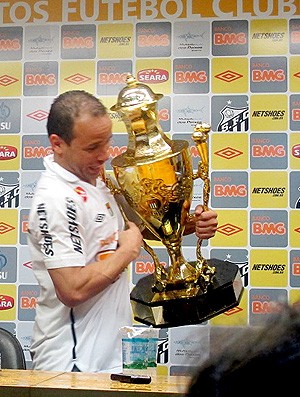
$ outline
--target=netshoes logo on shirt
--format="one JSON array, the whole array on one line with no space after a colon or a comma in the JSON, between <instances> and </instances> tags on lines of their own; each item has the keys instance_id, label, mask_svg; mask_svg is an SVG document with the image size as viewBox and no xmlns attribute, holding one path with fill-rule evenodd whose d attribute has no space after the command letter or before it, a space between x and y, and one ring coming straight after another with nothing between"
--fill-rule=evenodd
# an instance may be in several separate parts
<instances>
[{"instance_id":1,"label":"netshoes logo on shirt","mask_svg":"<svg viewBox=\"0 0 300 397\"><path fill-rule=\"evenodd\" d=\"M66 213L68 220L70 234L70 238L72 242L75 251L80 253L82 254L83 252L82 247L81 238L78 227L77 218L77 213L76 206L73 200L72 199L67 197L66 200Z\"/></svg>"}]
</instances>

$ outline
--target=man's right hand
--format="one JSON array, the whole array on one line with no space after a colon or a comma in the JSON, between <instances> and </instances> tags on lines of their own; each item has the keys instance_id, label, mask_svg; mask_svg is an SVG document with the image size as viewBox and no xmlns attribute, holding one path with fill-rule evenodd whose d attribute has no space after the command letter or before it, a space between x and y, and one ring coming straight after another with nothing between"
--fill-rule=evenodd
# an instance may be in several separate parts
<instances>
[{"instance_id":1,"label":"man's right hand","mask_svg":"<svg viewBox=\"0 0 300 397\"><path fill-rule=\"evenodd\" d=\"M126 249L127 253L131 253L132 257L133 258L128 261L130 262L135 259L139 255L141 248L143 244L143 237L141 232L139 228L132 222L127 220L126 224L127 228L119 233L119 249Z\"/></svg>"}]
</instances>

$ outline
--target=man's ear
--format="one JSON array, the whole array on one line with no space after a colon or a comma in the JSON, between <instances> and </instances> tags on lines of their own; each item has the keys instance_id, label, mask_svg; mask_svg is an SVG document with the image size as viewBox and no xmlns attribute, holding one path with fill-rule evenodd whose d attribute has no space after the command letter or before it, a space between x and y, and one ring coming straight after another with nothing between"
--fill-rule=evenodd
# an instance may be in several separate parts
<instances>
[{"instance_id":1,"label":"man's ear","mask_svg":"<svg viewBox=\"0 0 300 397\"><path fill-rule=\"evenodd\" d=\"M55 134L51 134L49 137L49 141L50 141L53 152L60 153L61 153L62 149L62 147L64 144L64 142L62 138Z\"/></svg>"}]
</instances>

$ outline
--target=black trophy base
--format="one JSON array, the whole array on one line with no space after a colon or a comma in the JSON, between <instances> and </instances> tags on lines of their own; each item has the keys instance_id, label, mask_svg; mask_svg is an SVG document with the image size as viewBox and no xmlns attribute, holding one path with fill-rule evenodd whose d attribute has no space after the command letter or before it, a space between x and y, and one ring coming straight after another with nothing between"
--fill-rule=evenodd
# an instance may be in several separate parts
<instances>
[{"instance_id":1,"label":"black trophy base","mask_svg":"<svg viewBox=\"0 0 300 397\"><path fill-rule=\"evenodd\" d=\"M198 324L208 320L238 305L240 301L243 291L243 285L240 272L238 266L230 262L224 261L217 259L211 259L207 260L209 267L215 267L216 271L208 287L206 292L199 291L195 296L190 297L177 297L174 299L157 299L157 295L152 288L155 282L153 274L146 276L139 280L130 295L134 318L137 321L150 326L162 328Z\"/></svg>"}]
</instances>

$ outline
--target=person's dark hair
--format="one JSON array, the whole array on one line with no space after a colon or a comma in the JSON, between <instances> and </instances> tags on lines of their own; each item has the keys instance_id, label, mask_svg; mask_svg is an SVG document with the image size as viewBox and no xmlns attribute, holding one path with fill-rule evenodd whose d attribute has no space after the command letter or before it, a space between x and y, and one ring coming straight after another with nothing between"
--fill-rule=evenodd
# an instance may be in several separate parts
<instances>
[{"instance_id":1,"label":"person's dark hair","mask_svg":"<svg viewBox=\"0 0 300 397\"><path fill-rule=\"evenodd\" d=\"M299 381L296 375L300 367L300 315L299 306L283 306L279 312L271 316L263 327L247 327L236 337L231 339L227 346L222 348L224 341L220 341L220 349L201 366L193 376L185 397L235 397L244 395L261 396L279 395L281 390L294 389Z\"/></svg>"},{"instance_id":2,"label":"person's dark hair","mask_svg":"<svg viewBox=\"0 0 300 397\"><path fill-rule=\"evenodd\" d=\"M75 90L71 91L68 91L58 96L52 103L48 117L47 125L48 137L52 134L56 134L59 136L69 145L73 138L73 128L75 119L79 117L83 114L88 114L96 117L99 116L103 116L107 114L107 109L101 102L101 101L91 94L82 90Z\"/></svg>"}]
</instances>

